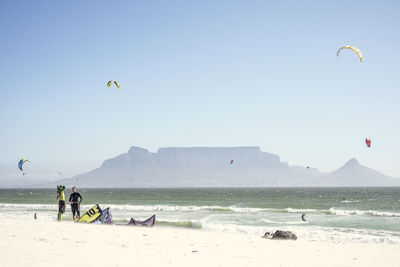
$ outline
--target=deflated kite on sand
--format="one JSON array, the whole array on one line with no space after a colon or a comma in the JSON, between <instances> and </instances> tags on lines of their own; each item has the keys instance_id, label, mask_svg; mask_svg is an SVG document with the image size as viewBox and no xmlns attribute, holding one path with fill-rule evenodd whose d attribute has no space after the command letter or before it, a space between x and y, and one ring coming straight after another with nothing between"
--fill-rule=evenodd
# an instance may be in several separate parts
<instances>
[{"instance_id":1,"label":"deflated kite on sand","mask_svg":"<svg viewBox=\"0 0 400 267\"><path fill-rule=\"evenodd\" d=\"M103 211L97 203L95 206L90 209L84 214L79 218L78 222L94 223L105 224L114 224L114 223L110 210L110 208L107 208ZM128 225L135 226L145 226L152 227L155 223L155 219L156 215L152 216L146 220L142 221L138 221L133 218L131 218L130 223L129 221Z\"/></svg>"}]
</instances>

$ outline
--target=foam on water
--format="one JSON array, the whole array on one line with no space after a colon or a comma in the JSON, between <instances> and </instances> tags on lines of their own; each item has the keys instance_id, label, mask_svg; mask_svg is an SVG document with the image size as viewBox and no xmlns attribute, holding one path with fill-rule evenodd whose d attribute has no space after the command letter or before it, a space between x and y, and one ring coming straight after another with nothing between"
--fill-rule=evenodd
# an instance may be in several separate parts
<instances>
[{"instance_id":1,"label":"foam on water","mask_svg":"<svg viewBox=\"0 0 400 267\"><path fill-rule=\"evenodd\" d=\"M184 211L188 212L193 211L224 211L226 212L233 211L232 209L228 207L216 206L190 206L168 205L126 205L104 204L98 203L102 206L106 206L111 208L110 209L116 210L131 211Z\"/></svg>"},{"instance_id":2,"label":"foam on water","mask_svg":"<svg viewBox=\"0 0 400 267\"><path fill-rule=\"evenodd\" d=\"M303 224L307 224L310 222L306 221L276 221L262 218L261 221L268 224L281 225L290 225Z\"/></svg>"},{"instance_id":3,"label":"foam on water","mask_svg":"<svg viewBox=\"0 0 400 267\"><path fill-rule=\"evenodd\" d=\"M291 208L290 208L283 209L289 213L314 213L325 212L327 211L312 209L297 209Z\"/></svg>"},{"instance_id":4,"label":"foam on water","mask_svg":"<svg viewBox=\"0 0 400 267\"><path fill-rule=\"evenodd\" d=\"M358 203L361 201L357 200L342 200L341 203Z\"/></svg>"},{"instance_id":5,"label":"foam on water","mask_svg":"<svg viewBox=\"0 0 400 267\"><path fill-rule=\"evenodd\" d=\"M342 215L340 216L353 215L363 216L365 215L369 216L388 217L400 217L400 213L392 212L377 211L371 210L349 210L337 209L333 207L329 209L329 212L334 215Z\"/></svg>"}]
</instances>

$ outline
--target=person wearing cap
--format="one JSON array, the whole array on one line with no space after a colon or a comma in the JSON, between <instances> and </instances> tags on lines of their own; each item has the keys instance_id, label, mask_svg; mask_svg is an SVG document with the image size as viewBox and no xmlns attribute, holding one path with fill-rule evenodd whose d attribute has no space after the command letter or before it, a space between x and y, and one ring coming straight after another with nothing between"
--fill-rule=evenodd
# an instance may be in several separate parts
<instances>
[{"instance_id":1,"label":"person wearing cap","mask_svg":"<svg viewBox=\"0 0 400 267\"><path fill-rule=\"evenodd\" d=\"M63 185L57 185L57 200L59 200L58 204L59 204L58 219L59 223L60 221L61 223L62 215L65 211L66 206L65 203L65 196L64 191L66 187Z\"/></svg>"}]
</instances>

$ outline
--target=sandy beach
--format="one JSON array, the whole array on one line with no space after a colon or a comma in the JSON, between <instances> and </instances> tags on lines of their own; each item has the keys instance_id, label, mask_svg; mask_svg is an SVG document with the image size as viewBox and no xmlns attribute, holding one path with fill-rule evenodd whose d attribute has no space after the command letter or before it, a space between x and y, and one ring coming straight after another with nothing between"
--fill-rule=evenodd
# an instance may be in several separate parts
<instances>
[{"instance_id":1,"label":"sandy beach","mask_svg":"<svg viewBox=\"0 0 400 267\"><path fill-rule=\"evenodd\" d=\"M264 239L257 235L224 233L198 230L161 227L148 228L110 225L76 224L69 222L62 223L30 220L14 220L10 221L2 220L0 224L0 266L141 266L364 266L400 266L400 253L397 245L381 244L316 242L299 240L295 241L280 241Z\"/></svg>"}]
</instances>

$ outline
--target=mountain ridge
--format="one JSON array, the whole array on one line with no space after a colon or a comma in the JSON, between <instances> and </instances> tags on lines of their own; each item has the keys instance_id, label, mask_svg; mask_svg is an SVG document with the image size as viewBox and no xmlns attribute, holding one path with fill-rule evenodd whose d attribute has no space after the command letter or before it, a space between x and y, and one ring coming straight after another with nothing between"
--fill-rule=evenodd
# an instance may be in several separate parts
<instances>
[{"instance_id":1,"label":"mountain ridge","mask_svg":"<svg viewBox=\"0 0 400 267\"><path fill-rule=\"evenodd\" d=\"M69 179L65 179L58 181L70 186L77 185L81 187L222 187L267 187L274 186L278 187L303 186L400 186L400 179L390 177L362 165L355 158L351 158L342 166L336 170L326 173L321 172L317 169L298 166L291 166L287 163L280 160L279 156L268 152L264 152L257 146L227 147L170 147L160 148L155 152L151 152L144 148L133 146L127 152L106 160L102 163L100 167Z\"/></svg>"}]
</instances>

